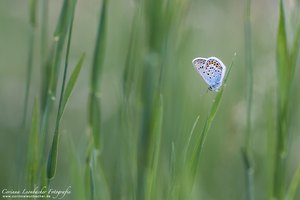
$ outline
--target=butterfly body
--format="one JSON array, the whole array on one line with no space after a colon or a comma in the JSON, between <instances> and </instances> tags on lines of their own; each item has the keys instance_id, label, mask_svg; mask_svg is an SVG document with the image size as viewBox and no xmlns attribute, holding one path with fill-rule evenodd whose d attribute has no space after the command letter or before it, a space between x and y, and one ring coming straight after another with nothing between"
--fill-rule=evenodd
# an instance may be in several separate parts
<instances>
[{"instance_id":1,"label":"butterfly body","mask_svg":"<svg viewBox=\"0 0 300 200\"><path fill-rule=\"evenodd\" d=\"M226 67L222 62L222 61L215 57L205 58L197 57L199 58L195 58L192 62L194 67L204 80L209 86L208 90L214 91L218 91L218 89L222 86L224 77L226 72Z\"/></svg>"}]
</instances>

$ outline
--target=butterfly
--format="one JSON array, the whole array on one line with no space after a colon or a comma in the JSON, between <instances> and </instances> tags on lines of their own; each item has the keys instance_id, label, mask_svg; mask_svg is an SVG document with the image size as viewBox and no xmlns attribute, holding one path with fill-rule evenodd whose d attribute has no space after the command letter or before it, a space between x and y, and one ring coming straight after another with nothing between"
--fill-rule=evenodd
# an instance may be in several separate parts
<instances>
[{"instance_id":1,"label":"butterfly","mask_svg":"<svg viewBox=\"0 0 300 200\"><path fill-rule=\"evenodd\" d=\"M222 61L215 57L205 58L198 57L198 58L193 59L192 63L194 67L204 80L209 86L208 90L212 91L216 91L217 92L221 86L222 86L224 77L226 72L226 67L222 62Z\"/></svg>"}]
</instances>

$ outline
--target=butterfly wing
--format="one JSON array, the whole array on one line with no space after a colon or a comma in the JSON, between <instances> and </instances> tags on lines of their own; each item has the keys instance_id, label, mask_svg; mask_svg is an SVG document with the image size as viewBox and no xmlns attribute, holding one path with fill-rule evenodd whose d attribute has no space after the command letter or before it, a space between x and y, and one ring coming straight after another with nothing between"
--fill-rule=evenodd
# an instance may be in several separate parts
<instances>
[{"instance_id":1,"label":"butterfly wing","mask_svg":"<svg viewBox=\"0 0 300 200\"><path fill-rule=\"evenodd\" d=\"M207 60L204 67L208 76L209 82L210 82L209 85L211 86L212 90L217 91L219 87L221 87L226 71L226 67L222 62L222 61L215 57L211 57L207 59Z\"/></svg>"},{"instance_id":2,"label":"butterfly wing","mask_svg":"<svg viewBox=\"0 0 300 200\"><path fill-rule=\"evenodd\" d=\"M210 84L209 79L209 75L208 77L206 69L205 67L205 64L207 60L208 59L204 58L198 57L199 58L195 58L192 62L194 67L204 80L209 86Z\"/></svg>"}]
</instances>

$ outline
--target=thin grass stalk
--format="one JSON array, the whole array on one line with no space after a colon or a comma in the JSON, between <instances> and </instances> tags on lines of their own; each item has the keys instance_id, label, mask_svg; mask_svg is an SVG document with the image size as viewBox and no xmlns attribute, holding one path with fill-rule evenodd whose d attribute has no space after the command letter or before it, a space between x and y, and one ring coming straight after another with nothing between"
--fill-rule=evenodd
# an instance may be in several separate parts
<instances>
[{"instance_id":1,"label":"thin grass stalk","mask_svg":"<svg viewBox=\"0 0 300 200\"><path fill-rule=\"evenodd\" d=\"M95 198L96 194L95 190L96 186L96 182L95 179L96 175L94 165L95 165L94 161L95 162L93 158L93 157L92 155L91 160L89 165L90 175L90 184L91 188L90 189L90 194L91 200L97 199Z\"/></svg>"},{"instance_id":2,"label":"thin grass stalk","mask_svg":"<svg viewBox=\"0 0 300 200\"><path fill-rule=\"evenodd\" d=\"M40 153L39 144L39 133L38 135L39 129L39 125L40 115L38 102L37 98L36 98L33 109L31 121L31 130L28 139L27 153L28 151L27 159L27 183L28 189L34 189L34 188L38 183L38 169L39 151Z\"/></svg>"},{"instance_id":3,"label":"thin grass stalk","mask_svg":"<svg viewBox=\"0 0 300 200\"><path fill-rule=\"evenodd\" d=\"M171 151L169 163L170 169L170 180L169 178L170 184L168 188L167 198L165 199L169 200L174 198L173 195L174 190L176 182L176 158L177 160L175 149L175 145L174 141L172 141L171 146Z\"/></svg>"},{"instance_id":4,"label":"thin grass stalk","mask_svg":"<svg viewBox=\"0 0 300 200\"><path fill-rule=\"evenodd\" d=\"M53 139L51 148L50 153L48 158L47 171L47 179L51 179L55 176L57 161L59 133L60 123L63 111L63 99L65 90L65 86L68 68L69 55L71 42L72 32L73 23L74 17L74 13L73 15L70 23L69 32L67 46L65 64L63 76L63 78L61 90L59 102L59 105L56 120L56 124Z\"/></svg>"},{"instance_id":5,"label":"thin grass stalk","mask_svg":"<svg viewBox=\"0 0 300 200\"><path fill-rule=\"evenodd\" d=\"M156 199L155 193L157 188L156 185L156 181L158 176L157 172L159 156L160 152L161 142L162 127L163 119L163 97L158 93L155 98L154 101L154 111L152 119L153 121L151 127L151 143L149 148L149 169L148 167L149 172L147 174L147 190L146 199Z\"/></svg>"},{"instance_id":6,"label":"thin grass stalk","mask_svg":"<svg viewBox=\"0 0 300 200\"><path fill-rule=\"evenodd\" d=\"M125 104L126 107L127 103L132 86L133 81L132 80L134 75L134 71L135 59L137 55L136 44L138 43L136 42L138 35L138 29L141 22L141 11L142 13L141 3L137 2L136 3L136 7L134 12L133 21L131 27L129 42L129 44L124 68L123 79L123 93Z\"/></svg>"},{"instance_id":7,"label":"thin grass stalk","mask_svg":"<svg viewBox=\"0 0 300 200\"><path fill-rule=\"evenodd\" d=\"M47 56L48 44L47 39L48 41L48 11L49 1L47 0L42 0L41 3L41 43L40 41L41 49L41 64L40 62L41 68L41 108L45 108L46 98L47 98L48 84L48 79L49 71L50 67L47 61Z\"/></svg>"},{"instance_id":8,"label":"thin grass stalk","mask_svg":"<svg viewBox=\"0 0 300 200\"><path fill-rule=\"evenodd\" d=\"M183 159L185 164L186 162L186 160L188 156L188 152L189 148L191 148L192 145L191 144L192 138L194 138L194 135L195 129L198 123L200 116L201 115L198 115L194 122L194 123L190 132L189 136L185 149L184 154L184 158Z\"/></svg>"},{"instance_id":9,"label":"thin grass stalk","mask_svg":"<svg viewBox=\"0 0 300 200\"><path fill-rule=\"evenodd\" d=\"M251 158L251 113L252 109L253 89L253 67L252 62L251 27L250 17L251 13L251 0L245 0L245 6L244 10L245 14L244 19L244 27L245 49L245 61L247 80L247 105L246 126L244 146L242 151L244 163L245 170L246 184L246 200L254 200L254 183L253 176L254 170Z\"/></svg>"},{"instance_id":10,"label":"thin grass stalk","mask_svg":"<svg viewBox=\"0 0 300 200\"><path fill-rule=\"evenodd\" d=\"M28 59L27 64L27 71L25 88L24 107L23 111L22 128L25 129L27 113L28 113L28 106L30 90L31 81L34 56L34 50L36 35L36 24L37 18L36 20L37 4L37 0L31 0L30 3L30 24L29 43Z\"/></svg>"},{"instance_id":11,"label":"thin grass stalk","mask_svg":"<svg viewBox=\"0 0 300 200\"><path fill-rule=\"evenodd\" d=\"M91 154L91 150L89 150L87 155L86 156L84 167L84 187L85 195L85 199L92 199L92 193L94 192L93 188L95 187L91 184L93 183L92 179L90 163L91 163L91 157L90 159Z\"/></svg>"},{"instance_id":12,"label":"thin grass stalk","mask_svg":"<svg viewBox=\"0 0 300 200\"><path fill-rule=\"evenodd\" d=\"M47 173L46 165L48 161L46 149L47 149L47 133L49 122L49 117L52 110L52 107L55 101L58 78L62 54L63 49L66 37L69 29L70 23L74 14L76 0L64 0L63 5L61 9L60 16L56 28L53 39L52 49L51 50L47 61L45 65L45 71L43 72L48 74L42 78L48 77L42 82L41 108L42 117L41 120L40 132L41 136L40 138L42 145L41 149L42 153L41 162L40 166L41 182L45 183L47 180L47 174L51 175Z\"/></svg>"},{"instance_id":13,"label":"thin grass stalk","mask_svg":"<svg viewBox=\"0 0 300 200\"><path fill-rule=\"evenodd\" d=\"M94 52L93 60L90 83L89 106L89 110L88 119L89 127L91 131L93 139L90 141L93 141L95 148L100 149L101 147L101 135L100 131L101 127L100 124L101 118L100 113L101 115L100 108L100 97L99 95L100 79L101 70L103 66L105 53L105 49L106 45L105 45L107 26L106 28L107 18L106 20L107 14L107 0L103 0L102 3L101 12L99 20L98 29L96 40L96 44Z\"/></svg>"},{"instance_id":14,"label":"thin grass stalk","mask_svg":"<svg viewBox=\"0 0 300 200\"><path fill-rule=\"evenodd\" d=\"M202 150L208 134L210 128L217 112L220 105L221 101L224 91L226 82L231 71L232 65L233 67L235 56L237 55L234 55L234 57L232 61L227 74L225 78L224 79L224 85L218 93L217 93L215 98L212 104L210 112L207 118L203 128L201 132L202 133L198 135L195 140L196 144L192 149L191 156L189 159L189 164L192 182L192 186L194 184L194 180L196 175L197 169L199 165L201 157Z\"/></svg>"},{"instance_id":15,"label":"thin grass stalk","mask_svg":"<svg viewBox=\"0 0 300 200\"><path fill-rule=\"evenodd\" d=\"M99 93L100 83L101 77L100 77L103 66L105 55L106 43L107 21L107 12L108 2L107 0L103 0L101 5L101 9L98 22L98 27L96 39L96 43L94 51L91 74L90 79L90 88L88 110L88 122L89 134L87 150L86 159L87 160L85 173L86 187L86 195L93 199L95 198L95 194L96 182L94 179L97 174L98 170L96 171L91 168L91 162L96 163L98 162L99 152L102 146L101 129L101 116L100 97ZM95 158L93 154L96 150L98 152ZM102 166L100 162L99 167L102 171ZM103 178L104 185L108 185L107 184Z\"/></svg>"},{"instance_id":16,"label":"thin grass stalk","mask_svg":"<svg viewBox=\"0 0 300 200\"><path fill-rule=\"evenodd\" d=\"M50 62L52 62L46 72L50 74L50 78L47 80L46 87L43 88L46 95L44 103L42 100L43 108L42 106L43 113L41 131L41 135L46 135L46 132L48 124L48 120L52 106L53 102L55 101L57 86L59 72L63 49L70 22L71 22L75 7L76 0L64 0L57 26L54 34L53 51L50 55Z\"/></svg>"},{"instance_id":17,"label":"thin grass stalk","mask_svg":"<svg viewBox=\"0 0 300 200\"><path fill-rule=\"evenodd\" d=\"M48 46L47 38L48 38L48 15L49 8L48 10L49 2L48 0L42 0L42 5L41 22L41 66L45 66L44 65L46 61L46 57Z\"/></svg>"},{"instance_id":18,"label":"thin grass stalk","mask_svg":"<svg viewBox=\"0 0 300 200\"><path fill-rule=\"evenodd\" d=\"M67 104L69 98L73 90L77 80L82 67L82 66L85 56L83 53L74 69L66 86L66 89L64 89L64 85L63 83L62 90L59 104L59 108L57 114L57 118L54 136L52 145L50 153L49 153L47 170L48 180L54 174L55 174L57 155L58 144L59 134L59 128L61 119ZM67 71L63 73L66 75ZM65 81L65 76L63 81L64 83Z\"/></svg>"}]
</instances>

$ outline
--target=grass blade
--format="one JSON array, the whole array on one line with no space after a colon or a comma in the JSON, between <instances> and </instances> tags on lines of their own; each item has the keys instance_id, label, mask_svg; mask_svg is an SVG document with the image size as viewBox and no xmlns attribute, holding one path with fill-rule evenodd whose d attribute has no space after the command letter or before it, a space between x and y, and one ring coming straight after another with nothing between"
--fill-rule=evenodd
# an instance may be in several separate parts
<instances>
[{"instance_id":1,"label":"grass blade","mask_svg":"<svg viewBox=\"0 0 300 200\"><path fill-rule=\"evenodd\" d=\"M277 94L277 130L276 143L275 150L276 148L275 159L274 182L273 188L275 198L280 199L284 199L284 193L285 183L284 179L286 155L287 137L288 132L287 127L287 110L288 100L289 80L290 82L289 75L291 68L289 61L289 54L288 52L287 41L285 23L285 18L283 2L282 0L280 2L280 12L278 29L277 36L277 46L276 50L277 66L277 77L278 81Z\"/></svg>"},{"instance_id":2,"label":"grass blade","mask_svg":"<svg viewBox=\"0 0 300 200\"><path fill-rule=\"evenodd\" d=\"M48 45L48 41L47 43L48 37L48 19L49 11L48 7L49 1L47 0L42 0L41 3L42 10L41 19L41 43L40 41L41 47L40 49L41 53L41 64L40 62L41 70L41 89L40 87L41 93L41 106L42 108L46 107L44 105L46 101L48 84L47 83L49 68L49 63L47 59ZM48 57L51 57L51 53L50 51L50 56Z\"/></svg>"},{"instance_id":3,"label":"grass blade","mask_svg":"<svg viewBox=\"0 0 300 200\"><path fill-rule=\"evenodd\" d=\"M254 199L254 186L253 175L254 173L253 162L251 159L251 120L252 110L253 88L253 71L252 60L251 27L250 17L251 9L251 0L245 0L244 13L245 11L244 22L244 29L245 51L245 62L247 81L247 92L246 97L247 104L246 123L245 138L244 145L242 149L242 152L245 170L246 184L245 182L246 188L246 196L247 200L251 200Z\"/></svg>"},{"instance_id":4,"label":"grass blade","mask_svg":"<svg viewBox=\"0 0 300 200\"><path fill-rule=\"evenodd\" d=\"M201 156L200 156L209 130L214 119L220 104L223 94L225 87L224 87L227 81L227 79L231 71L231 69L234 63L234 59L236 55L237 54L235 54L226 76L224 79L224 85L221 89L220 92L218 92L213 102L208 118L207 118L203 128L200 135L196 138L196 144L191 155L190 161L192 177L195 177L197 168L198 168L199 163Z\"/></svg>"},{"instance_id":5,"label":"grass blade","mask_svg":"<svg viewBox=\"0 0 300 200\"><path fill-rule=\"evenodd\" d=\"M82 66L85 54L83 54L80 59L73 71L67 85L65 93L63 91L61 95L64 97L61 97L62 101L60 104L61 105L58 112L58 116L57 119L59 120L56 125L57 127L55 131L52 145L51 152L49 156L50 160L48 160L48 166L47 173L48 173L47 177L51 179L54 176L55 172L57 156L58 150L57 151L58 146L58 142L59 136L58 138L59 130L58 131L59 127L60 122L59 122L61 119L66 106L66 104L73 90L79 74Z\"/></svg>"},{"instance_id":6,"label":"grass blade","mask_svg":"<svg viewBox=\"0 0 300 200\"><path fill-rule=\"evenodd\" d=\"M158 98L158 95L154 101L154 111L152 119L153 121L151 127L151 132L150 134L152 138L151 139L151 143L149 149L149 172L146 174L148 175L147 180L147 190L146 199L156 199L154 193L155 195L155 188L157 188L155 184L158 176L157 172L159 156L160 151L161 135L162 131L163 115L163 100L161 94Z\"/></svg>"},{"instance_id":7,"label":"grass blade","mask_svg":"<svg viewBox=\"0 0 300 200\"><path fill-rule=\"evenodd\" d=\"M76 77L76 69L80 71L81 65L82 63L75 68L75 73L73 77L71 76L72 79L68 82L70 83L69 90L65 99L64 100L65 94L64 96L65 89L65 85L67 73L69 56L72 34L73 21L74 17L74 13L73 13L69 28L68 42L67 46L65 64L63 79L62 84L61 92L58 110L57 114L55 130L51 148L48 158L47 165L47 178L50 179L54 178L56 170L57 162L58 149L59 137L59 133L60 123L63 111L65 107L65 105L72 90L75 84L78 73Z\"/></svg>"},{"instance_id":8,"label":"grass blade","mask_svg":"<svg viewBox=\"0 0 300 200\"><path fill-rule=\"evenodd\" d=\"M276 50L277 66L278 89L279 95L279 101L280 109L283 110L285 106L287 95L287 90L288 82L291 80L288 80L288 73L290 70L289 60L287 42L285 23L285 18L283 2L282 0L280 2L280 15L278 28L277 37L277 46Z\"/></svg>"},{"instance_id":9,"label":"grass blade","mask_svg":"<svg viewBox=\"0 0 300 200\"><path fill-rule=\"evenodd\" d=\"M188 155L188 151L191 147L192 149L192 146L191 141L194 136L194 131L196 127L196 126L198 123L200 115L198 115L193 125L189 135L188 141L186 145L184 156L184 164L186 161L186 159Z\"/></svg>"},{"instance_id":10,"label":"grass blade","mask_svg":"<svg viewBox=\"0 0 300 200\"><path fill-rule=\"evenodd\" d=\"M38 139L39 133L39 129L40 117L38 101L36 98L34 105L32 116L31 125L31 129L29 137L28 145L27 166L27 184L31 190L32 188L33 190L34 186L38 183L38 176L39 146L39 137Z\"/></svg>"},{"instance_id":11,"label":"grass blade","mask_svg":"<svg viewBox=\"0 0 300 200\"><path fill-rule=\"evenodd\" d=\"M62 104L62 108L61 115L62 115L66 106L68 100L72 92L77 81L77 79L81 70L82 66L85 56L85 54L83 53L75 67L72 73L71 74L70 78L67 84L63 97Z\"/></svg>"},{"instance_id":12,"label":"grass blade","mask_svg":"<svg viewBox=\"0 0 300 200\"><path fill-rule=\"evenodd\" d=\"M107 0L103 0L102 3L101 13L100 15L98 27L98 31L96 41L96 45L95 47L93 60L91 77L90 88L91 91L89 97L89 118L88 120L90 129L92 133L93 137L93 141L96 148L100 148L100 111L99 98L100 98L98 94L99 90L99 86L100 78L99 78L103 63L104 63L105 48L106 30Z\"/></svg>"},{"instance_id":13,"label":"grass blade","mask_svg":"<svg viewBox=\"0 0 300 200\"><path fill-rule=\"evenodd\" d=\"M288 141L287 143L288 133L288 106L290 102L289 92L290 93L294 75L295 68L298 56L300 41L299 37L300 35L300 20L298 27L290 54L288 49L285 22L285 16L284 9L283 0L280 0L280 12L278 29L277 38L277 47L276 51L277 65L277 77L278 81L277 92L277 132L275 150L275 166L274 175L273 196L277 199L284 199L285 187L285 173L286 165L287 149Z\"/></svg>"},{"instance_id":14,"label":"grass blade","mask_svg":"<svg viewBox=\"0 0 300 200\"><path fill-rule=\"evenodd\" d=\"M34 49L36 34L36 19L37 1L35 0L31 0L30 3L30 26L29 45L28 57L27 66L27 71L25 88L24 107L23 115L23 119L22 126L24 130L25 128L26 120L28 109L27 111L28 106L30 90L32 72L34 56Z\"/></svg>"},{"instance_id":15,"label":"grass blade","mask_svg":"<svg viewBox=\"0 0 300 200\"><path fill-rule=\"evenodd\" d=\"M74 13L74 7L76 3L76 1L72 0L65 0L63 3L62 11L60 12L60 16L54 33L54 37L59 37L63 36L67 32L71 18L73 18Z\"/></svg>"},{"instance_id":16,"label":"grass blade","mask_svg":"<svg viewBox=\"0 0 300 200\"><path fill-rule=\"evenodd\" d=\"M300 166L296 171L294 175L290 185L287 192L286 196L286 200L295 200L295 196L297 191L297 189L300 183Z\"/></svg>"},{"instance_id":17,"label":"grass blade","mask_svg":"<svg viewBox=\"0 0 300 200\"><path fill-rule=\"evenodd\" d=\"M72 178L72 186L74 186L74 192L75 192L74 196L75 198L73 199L80 199L78 200L85 199L84 192L84 184L83 175L81 167L81 165L77 151L76 152L77 149L75 145L74 141L71 136L73 136L71 134L67 134L68 138L69 146L70 164L71 167L70 174Z\"/></svg>"},{"instance_id":18,"label":"grass blade","mask_svg":"<svg viewBox=\"0 0 300 200\"><path fill-rule=\"evenodd\" d=\"M294 37L293 45L289 56L290 60L291 70L290 69L289 79L292 79L295 72L295 70L299 53L300 45L300 17L298 20L298 25L296 33ZM288 82L291 84L292 82L293 81Z\"/></svg>"},{"instance_id":19,"label":"grass blade","mask_svg":"<svg viewBox=\"0 0 300 200\"><path fill-rule=\"evenodd\" d=\"M46 134L47 130L49 116L52 108L52 105L55 100L59 71L61 60L64 45L69 26L74 16L76 0L64 0L63 6L60 13L60 17L57 25L55 35L54 33L53 47L52 51L49 56L50 60L49 64L50 65L46 64L46 68L44 71L43 77L44 78L49 76L49 78L46 78L47 82L43 82L42 101L42 109L43 113L42 120L41 131L40 131L44 138ZM46 143L46 141L43 142Z\"/></svg>"}]
</instances>

